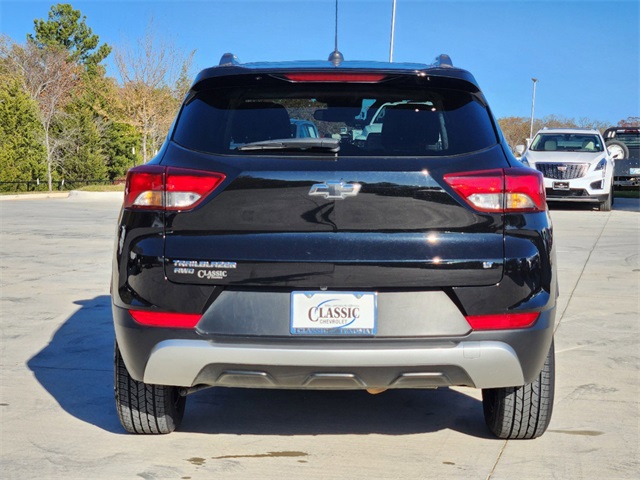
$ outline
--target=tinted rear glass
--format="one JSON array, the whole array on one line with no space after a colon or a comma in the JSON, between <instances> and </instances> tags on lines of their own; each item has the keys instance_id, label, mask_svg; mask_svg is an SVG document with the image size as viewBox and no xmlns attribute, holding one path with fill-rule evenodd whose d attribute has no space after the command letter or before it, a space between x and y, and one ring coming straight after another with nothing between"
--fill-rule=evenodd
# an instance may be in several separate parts
<instances>
[{"instance_id":1,"label":"tinted rear glass","mask_svg":"<svg viewBox=\"0 0 640 480\"><path fill-rule=\"evenodd\" d=\"M640 131L628 131L622 132L618 131L614 138L624 143L628 146L632 146L636 147L640 146Z\"/></svg>"},{"instance_id":2,"label":"tinted rear glass","mask_svg":"<svg viewBox=\"0 0 640 480\"><path fill-rule=\"evenodd\" d=\"M340 141L340 156L438 156L464 154L484 149L497 144L497 137L488 110L474 95L464 91L445 89L431 89L384 83L368 85L349 83L332 84L277 82L272 81L263 86L258 82L254 85L211 87L190 96L183 107L175 128L173 140L186 148L209 153L234 155L265 154L264 150L248 151L240 149L245 145L272 140L298 138L332 138ZM305 150L297 150L296 155L305 154ZM295 128L304 121L305 128Z\"/></svg>"}]
</instances>

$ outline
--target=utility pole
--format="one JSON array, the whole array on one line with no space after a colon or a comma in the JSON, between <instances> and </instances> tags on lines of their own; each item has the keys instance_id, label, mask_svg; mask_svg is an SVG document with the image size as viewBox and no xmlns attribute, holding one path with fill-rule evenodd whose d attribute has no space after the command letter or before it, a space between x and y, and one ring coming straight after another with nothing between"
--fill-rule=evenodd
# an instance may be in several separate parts
<instances>
[{"instance_id":1,"label":"utility pole","mask_svg":"<svg viewBox=\"0 0 640 480\"><path fill-rule=\"evenodd\" d=\"M389 62L392 64L393 60L394 40L395 28L396 4L396 0L392 0L392 11L391 30L390 49L389 58Z\"/></svg>"},{"instance_id":2,"label":"utility pole","mask_svg":"<svg viewBox=\"0 0 640 480\"><path fill-rule=\"evenodd\" d=\"M529 141L528 143L530 144L533 138L533 132L534 114L535 102L536 84L538 80L537 78L532 78L533 85L532 102L531 112L530 133Z\"/></svg>"}]
</instances>

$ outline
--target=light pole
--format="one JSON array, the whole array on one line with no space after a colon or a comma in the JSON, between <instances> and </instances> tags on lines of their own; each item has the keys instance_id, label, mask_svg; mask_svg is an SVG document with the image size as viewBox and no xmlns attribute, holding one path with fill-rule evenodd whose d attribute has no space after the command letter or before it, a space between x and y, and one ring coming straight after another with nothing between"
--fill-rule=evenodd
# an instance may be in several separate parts
<instances>
[{"instance_id":1,"label":"light pole","mask_svg":"<svg viewBox=\"0 0 640 480\"><path fill-rule=\"evenodd\" d=\"M530 130L529 145L532 140L533 132L534 113L535 103L536 84L538 80L537 78L532 78L533 86L532 100L531 115Z\"/></svg>"},{"instance_id":2,"label":"light pole","mask_svg":"<svg viewBox=\"0 0 640 480\"><path fill-rule=\"evenodd\" d=\"M391 29L390 50L389 57L389 61L391 64L393 60L394 40L395 27L396 5L396 0L393 0L392 5L392 14Z\"/></svg>"}]
</instances>

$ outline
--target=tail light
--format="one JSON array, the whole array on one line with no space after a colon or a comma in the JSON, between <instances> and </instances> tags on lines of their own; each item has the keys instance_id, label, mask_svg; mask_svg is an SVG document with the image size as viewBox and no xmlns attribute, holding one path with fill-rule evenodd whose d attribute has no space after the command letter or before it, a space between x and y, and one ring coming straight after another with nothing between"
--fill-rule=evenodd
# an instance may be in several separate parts
<instances>
[{"instance_id":1,"label":"tail light","mask_svg":"<svg viewBox=\"0 0 640 480\"><path fill-rule=\"evenodd\" d=\"M515 313L469 316L465 317L473 330L516 329L531 327L537 320L539 316L539 313L534 312L532 313Z\"/></svg>"},{"instance_id":2,"label":"tail light","mask_svg":"<svg viewBox=\"0 0 640 480\"><path fill-rule=\"evenodd\" d=\"M129 170L126 181L124 207L135 209L161 209L175 211L182 211L194 208L221 184L226 177L221 173L203 171L153 165L143 165Z\"/></svg>"},{"instance_id":3,"label":"tail light","mask_svg":"<svg viewBox=\"0 0 640 480\"><path fill-rule=\"evenodd\" d=\"M387 78L387 75L383 74L367 73L349 73L339 72L335 73L313 72L305 72L301 73L289 73L282 76L292 82L321 82L372 83L377 83Z\"/></svg>"},{"instance_id":4,"label":"tail light","mask_svg":"<svg viewBox=\"0 0 640 480\"><path fill-rule=\"evenodd\" d=\"M129 310L130 314L137 323L147 326L171 328L194 328L200 320L203 315L197 314L191 314L167 312L163 312L136 310Z\"/></svg>"},{"instance_id":5,"label":"tail light","mask_svg":"<svg viewBox=\"0 0 640 480\"><path fill-rule=\"evenodd\" d=\"M546 198L542 174L536 170L530 169L507 168L482 171L446 174L443 179L470 205L476 210L483 212L538 212L546 210Z\"/></svg>"}]
</instances>

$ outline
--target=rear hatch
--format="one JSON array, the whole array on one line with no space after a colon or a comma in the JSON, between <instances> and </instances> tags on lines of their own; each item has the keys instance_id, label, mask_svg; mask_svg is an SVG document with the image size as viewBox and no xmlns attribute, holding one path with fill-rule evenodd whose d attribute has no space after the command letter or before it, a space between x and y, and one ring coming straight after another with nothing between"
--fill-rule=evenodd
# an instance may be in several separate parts
<instances>
[{"instance_id":1,"label":"rear hatch","mask_svg":"<svg viewBox=\"0 0 640 480\"><path fill-rule=\"evenodd\" d=\"M219 79L194 88L177 121L173 136L161 162L163 166L222 173L226 180L193 210L165 213L165 275L174 283L284 288L415 288L497 284L502 277L504 258L502 214L477 212L461 199L442 177L447 174L508 167L484 101L474 85L455 82L456 89L430 87L428 77L413 75L354 82L292 81L284 75ZM392 101L396 107L388 113L381 133L357 145L351 142L353 129L361 128L369 109ZM322 139L292 139L291 118L314 122Z\"/></svg>"},{"instance_id":2,"label":"rear hatch","mask_svg":"<svg viewBox=\"0 0 640 480\"><path fill-rule=\"evenodd\" d=\"M634 128L626 129L615 129L610 138L623 143L628 148L628 154L625 158L616 160L614 174L615 177L621 177L621 179L633 177L640 177L640 129Z\"/></svg>"}]
</instances>

